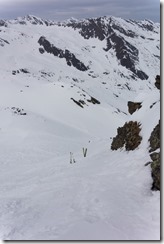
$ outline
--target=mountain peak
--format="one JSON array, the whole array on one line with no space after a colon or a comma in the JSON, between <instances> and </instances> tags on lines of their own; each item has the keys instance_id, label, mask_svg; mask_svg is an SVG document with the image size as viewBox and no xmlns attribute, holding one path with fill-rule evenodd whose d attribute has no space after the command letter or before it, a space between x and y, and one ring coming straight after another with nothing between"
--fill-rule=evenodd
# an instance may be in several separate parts
<instances>
[{"instance_id":1,"label":"mountain peak","mask_svg":"<svg viewBox=\"0 0 164 244\"><path fill-rule=\"evenodd\" d=\"M30 24L37 25L45 25L47 21L42 19L42 18L29 14L23 17L18 17L13 20L11 20L5 21L11 24L17 24L26 25L30 23Z\"/></svg>"}]
</instances>

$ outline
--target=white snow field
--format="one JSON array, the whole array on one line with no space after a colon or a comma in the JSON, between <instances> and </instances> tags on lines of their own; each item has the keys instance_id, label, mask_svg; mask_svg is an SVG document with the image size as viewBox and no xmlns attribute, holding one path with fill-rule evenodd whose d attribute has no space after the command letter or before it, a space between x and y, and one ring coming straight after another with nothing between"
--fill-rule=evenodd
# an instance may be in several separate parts
<instances>
[{"instance_id":1,"label":"white snow field","mask_svg":"<svg viewBox=\"0 0 164 244\"><path fill-rule=\"evenodd\" d=\"M153 129L157 124L160 118L160 94L154 85L155 77L159 72L159 61L153 55L159 55L160 50L154 48L159 44L159 33L146 33L136 25L133 30L155 40L149 46L142 38L130 40L140 49L140 60L139 64L149 75L148 80L130 80L126 78L120 78L119 73L122 72L128 76L130 71L121 66L111 50L107 53L103 50L104 43L95 38L86 40L77 31L67 27L33 25L27 22L27 25L21 25L11 21L7 27L1 26L0 37L11 43L0 47L0 205L0 239L5 240L160 240L160 191L151 191L152 181L150 164L145 167L145 163L150 161L148 140ZM136 120L141 123L141 135L143 139L137 150L127 152L125 149L114 151L110 150L112 139L117 133L117 128L130 120ZM56 45L61 48L67 48L87 65L92 61L91 68L97 78L88 77L89 71L83 72L67 65L65 61L47 53L40 54L38 50L39 46L37 42L41 35L44 35ZM128 113L127 101L142 102L142 108L132 115ZM83 109L74 103L71 98L78 100L85 97L86 104ZM30 73L13 75L11 71L26 68ZM87 102L91 95L99 100L101 104L94 104ZM131 28L119 18L115 18L116 23L120 21L127 28ZM70 152L72 152L75 163L70 164ZM87 156L83 157L83 149L87 148ZM103 73L104 70L110 72L106 77ZM45 72L50 75L43 77L41 72ZM123 85L128 83L130 90ZM160 26L154 24L158 31ZM146 59L149 52L149 60ZM122 83L121 87L116 85ZM94 44L95 48L91 48Z\"/></svg>"}]
</instances>

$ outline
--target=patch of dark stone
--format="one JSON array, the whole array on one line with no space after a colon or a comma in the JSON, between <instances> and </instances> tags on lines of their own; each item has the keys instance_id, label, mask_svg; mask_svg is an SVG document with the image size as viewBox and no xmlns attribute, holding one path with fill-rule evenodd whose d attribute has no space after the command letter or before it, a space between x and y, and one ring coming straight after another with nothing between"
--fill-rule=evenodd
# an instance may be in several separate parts
<instances>
[{"instance_id":1,"label":"patch of dark stone","mask_svg":"<svg viewBox=\"0 0 164 244\"><path fill-rule=\"evenodd\" d=\"M76 104L82 108L83 108L83 103L81 103L82 100L77 101L73 98L70 99L73 100Z\"/></svg>"},{"instance_id":2,"label":"patch of dark stone","mask_svg":"<svg viewBox=\"0 0 164 244\"><path fill-rule=\"evenodd\" d=\"M72 78L73 81L78 83L79 82L77 78Z\"/></svg>"},{"instance_id":3,"label":"patch of dark stone","mask_svg":"<svg viewBox=\"0 0 164 244\"><path fill-rule=\"evenodd\" d=\"M99 76L89 74L87 75L93 78L97 78Z\"/></svg>"},{"instance_id":4,"label":"patch of dark stone","mask_svg":"<svg viewBox=\"0 0 164 244\"><path fill-rule=\"evenodd\" d=\"M150 107L150 109L154 106L157 102L154 102Z\"/></svg>"},{"instance_id":5,"label":"patch of dark stone","mask_svg":"<svg viewBox=\"0 0 164 244\"><path fill-rule=\"evenodd\" d=\"M17 75L15 74L19 72L15 71L12 71L12 75Z\"/></svg>"},{"instance_id":6,"label":"patch of dark stone","mask_svg":"<svg viewBox=\"0 0 164 244\"><path fill-rule=\"evenodd\" d=\"M150 157L152 161L145 164L145 166L146 166L150 164L151 166L151 174L153 181L151 190L160 190L160 152L154 152L158 149L160 149L160 120L159 122L153 130L151 134L149 139L150 147L149 151L150 155Z\"/></svg>"},{"instance_id":7,"label":"patch of dark stone","mask_svg":"<svg viewBox=\"0 0 164 244\"><path fill-rule=\"evenodd\" d=\"M21 115L27 115L27 113L23 111L25 110L23 109L18 108L14 107L11 107L11 108L14 112L14 114Z\"/></svg>"},{"instance_id":8,"label":"patch of dark stone","mask_svg":"<svg viewBox=\"0 0 164 244\"><path fill-rule=\"evenodd\" d=\"M125 88L126 86L129 91L131 90L128 83L125 83Z\"/></svg>"},{"instance_id":9,"label":"patch of dark stone","mask_svg":"<svg viewBox=\"0 0 164 244\"><path fill-rule=\"evenodd\" d=\"M153 54L153 56L159 59L160 61L160 56L156 55Z\"/></svg>"},{"instance_id":10,"label":"patch of dark stone","mask_svg":"<svg viewBox=\"0 0 164 244\"><path fill-rule=\"evenodd\" d=\"M46 76L50 77L53 76L53 73L47 73L43 71L41 71L41 77L46 77Z\"/></svg>"},{"instance_id":11,"label":"patch of dark stone","mask_svg":"<svg viewBox=\"0 0 164 244\"><path fill-rule=\"evenodd\" d=\"M87 23L86 21L77 22L73 22L66 25L75 29L79 29L79 33L85 38L83 39L96 38L97 38L102 41L103 40L104 40L108 32L109 35L113 31L110 25L107 26L108 30L106 30L106 25L103 20L104 19L100 17L100 18L91 19L87 19Z\"/></svg>"},{"instance_id":12,"label":"patch of dark stone","mask_svg":"<svg viewBox=\"0 0 164 244\"><path fill-rule=\"evenodd\" d=\"M140 123L139 123L136 121L128 121L130 122L126 122L123 127L118 127L117 132L117 134L115 138L114 136L111 146L111 150L116 150L123 147L125 144L125 149L128 151L133 150L137 148L141 142L142 138L140 135L141 128L140 127Z\"/></svg>"},{"instance_id":13,"label":"patch of dark stone","mask_svg":"<svg viewBox=\"0 0 164 244\"><path fill-rule=\"evenodd\" d=\"M138 58L139 53L138 49L125 40L123 37L119 36L115 33L114 33L109 37L107 39L107 48L103 50L107 51L110 50L111 47L115 49L116 53L117 59L120 60L120 64L128 69L133 72L136 76L142 80L147 79L149 79L148 78L147 74L140 70L137 70L135 67L135 62L138 61L139 61L139 56ZM113 44L114 43L115 44L111 45L111 40Z\"/></svg>"},{"instance_id":14,"label":"patch of dark stone","mask_svg":"<svg viewBox=\"0 0 164 244\"><path fill-rule=\"evenodd\" d=\"M158 159L154 160L153 161L151 164L152 174L151 172L153 180L152 187L151 189L154 190L160 190L160 154L158 154Z\"/></svg>"},{"instance_id":15,"label":"patch of dark stone","mask_svg":"<svg viewBox=\"0 0 164 244\"><path fill-rule=\"evenodd\" d=\"M154 151L159 148L160 148L160 120L159 122L155 127L153 130L149 139L150 147L149 151L150 153Z\"/></svg>"},{"instance_id":16,"label":"patch of dark stone","mask_svg":"<svg viewBox=\"0 0 164 244\"><path fill-rule=\"evenodd\" d=\"M42 54L46 51L42 48L39 48L39 52Z\"/></svg>"},{"instance_id":17,"label":"patch of dark stone","mask_svg":"<svg viewBox=\"0 0 164 244\"><path fill-rule=\"evenodd\" d=\"M141 103L142 104L141 102L136 102L128 101L128 111L131 115L132 114L137 110L138 110L142 107Z\"/></svg>"},{"instance_id":18,"label":"patch of dark stone","mask_svg":"<svg viewBox=\"0 0 164 244\"><path fill-rule=\"evenodd\" d=\"M87 101L94 104L100 104L100 101L99 101L93 97L92 96L90 100L88 99Z\"/></svg>"},{"instance_id":19,"label":"patch of dark stone","mask_svg":"<svg viewBox=\"0 0 164 244\"><path fill-rule=\"evenodd\" d=\"M0 38L0 43L1 41L7 43L5 44L10 44L7 40Z\"/></svg>"},{"instance_id":20,"label":"patch of dark stone","mask_svg":"<svg viewBox=\"0 0 164 244\"><path fill-rule=\"evenodd\" d=\"M22 73L26 73L24 74L31 73L26 69L20 69L18 70L13 70L12 73L14 75L19 74L21 72Z\"/></svg>"},{"instance_id":21,"label":"patch of dark stone","mask_svg":"<svg viewBox=\"0 0 164 244\"><path fill-rule=\"evenodd\" d=\"M44 50L48 53L52 54L60 58L65 58L68 66L73 66L79 70L81 71L85 71L88 70L88 67L87 67L79 60L75 57L75 55L68 50L67 49L63 50L56 47L52 44L43 36L41 36L38 41L39 44L44 47ZM40 52L42 52L41 49Z\"/></svg>"},{"instance_id":22,"label":"patch of dark stone","mask_svg":"<svg viewBox=\"0 0 164 244\"><path fill-rule=\"evenodd\" d=\"M117 25L113 24L112 27L113 29L118 30L118 31L126 36L133 38L138 36L132 31L130 30L125 31L122 27L121 27Z\"/></svg>"},{"instance_id":23,"label":"patch of dark stone","mask_svg":"<svg viewBox=\"0 0 164 244\"><path fill-rule=\"evenodd\" d=\"M151 23L149 24L142 24L142 28L147 30L148 31L154 31L154 28L152 24Z\"/></svg>"},{"instance_id":24,"label":"patch of dark stone","mask_svg":"<svg viewBox=\"0 0 164 244\"><path fill-rule=\"evenodd\" d=\"M156 80L155 84L156 88L160 90L160 75L157 75L155 79Z\"/></svg>"},{"instance_id":25,"label":"patch of dark stone","mask_svg":"<svg viewBox=\"0 0 164 244\"><path fill-rule=\"evenodd\" d=\"M20 72L25 73L31 73L26 69L20 69Z\"/></svg>"},{"instance_id":26,"label":"patch of dark stone","mask_svg":"<svg viewBox=\"0 0 164 244\"><path fill-rule=\"evenodd\" d=\"M0 20L0 26L2 26L7 27L7 23L3 20Z\"/></svg>"},{"instance_id":27,"label":"patch of dark stone","mask_svg":"<svg viewBox=\"0 0 164 244\"><path fill-rule=\"evenodd\" d=\"M109 36L106 40L107 42L106 46L107 44L106 48L103 48L103 50L107 52L108 51L112 48L112 44L111 43L110 38Z\"/></svg>"}]
</instances>

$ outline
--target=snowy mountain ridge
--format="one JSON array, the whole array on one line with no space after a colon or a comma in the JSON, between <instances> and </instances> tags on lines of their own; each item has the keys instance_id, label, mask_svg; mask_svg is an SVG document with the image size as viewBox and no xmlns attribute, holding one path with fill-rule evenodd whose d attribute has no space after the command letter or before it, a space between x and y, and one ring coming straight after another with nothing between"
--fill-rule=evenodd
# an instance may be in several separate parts
<instances>
[{"instance_id":1,"label":"snowy mountain ridge","mask_svg":"<svg viewBox=\"0 0 164 244\"><path fill-rule=\"evenodd\" d=\"M160 118L160 93L154 84L156 76L160 74L160 24L147 20L142 21L126 20L110 16L80 20L72 19L62 22L56 22L31 15L12 20L0 20L0 71L1 75L0 84L0 152L1 178L0 219L0 237L4 240L158 240L160 236L160 196L159 191L151 191L152 181L150 164L145 167L145 163L150 162L149 149L149 138ZM141 144L133 151L126 152L125 147L116 151L110 151L112 140L116 135L118 127L123 126L126 121L138 121L141 125ZM133 114L129 113L128 102L135 102L141 105ZM85 158L83 154L84 149L88 150Z\"/></svg>"}]
</instances>

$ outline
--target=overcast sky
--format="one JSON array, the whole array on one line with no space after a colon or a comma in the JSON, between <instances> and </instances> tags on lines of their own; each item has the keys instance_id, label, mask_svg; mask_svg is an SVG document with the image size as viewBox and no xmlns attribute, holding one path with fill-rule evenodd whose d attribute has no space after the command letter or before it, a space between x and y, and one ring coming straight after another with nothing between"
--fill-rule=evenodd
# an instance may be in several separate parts
<instances>
[{"instance_id":1,"label":"overcast sky","mask_svg":"<svg viewBox=\"0 0 164 244\"><path fill-rule=\"evenodd\" d=\"M120 17L128 19L135 19L139 20L148 19L152 20L155 22L160 22L160 0L0 0L0 19L13 19L20 16L24 16L28 14L31 14L42 18L55 20L58 21L65 20L72 17L79 19L83 18L104 16L105 15L111 15L116 17Z\"/></svg>"}]
</instances>

